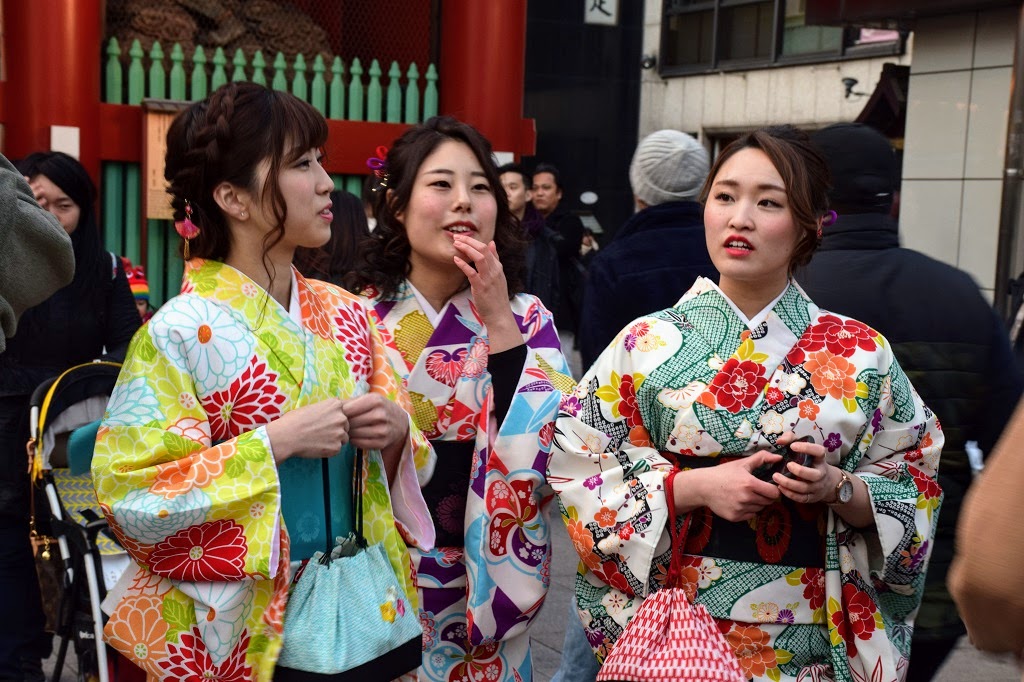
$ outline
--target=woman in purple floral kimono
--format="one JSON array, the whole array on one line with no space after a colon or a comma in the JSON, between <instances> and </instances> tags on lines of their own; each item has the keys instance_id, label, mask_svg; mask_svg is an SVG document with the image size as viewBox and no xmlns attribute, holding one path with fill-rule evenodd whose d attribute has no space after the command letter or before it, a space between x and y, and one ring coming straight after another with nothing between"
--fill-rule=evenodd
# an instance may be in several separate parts
<instances>
[{"instance_id":1,"label":"woman in purple floral kimono","mask_svg":"<svg viewBox=\"0 0 1024 682\"><path fill-rule=\"evenodd\" d=\"M573 387L550 314L536 297L520 293L521 243L486 140L474 128L444 116L409 129L388 152L377 202L377 226L368 242L360 276L391 339L392 362L402 375L412 399L414 420L436 449L437 463L433 470L420 469L423 493L433 513L437 542L433 552L411 549L421 598L425 650L419 679L446 682L458 680L532 680L528 627L542 605L549 583L549 531L544 514L552 495L544 476L561 391Z\"/></svg>"},{"instance_id":2,"label":"woman in purple floral kimono","mask_svg":"<svg viewBox=\"0 0 1024 682\"><path fill-rule=\"evenodd\" d=\"M721 277L719 285L701 277L674 307L636 320L620 333L561 406L548 472L573 543L583 562L575 593L587 635L598 659L604 660L646 596L664 585L670 554L668 524L692 517L682 553L687 596L709 609L748 678L755 680L901 680L906 672L914 616L918 606L941 494L935 479L943 436L933 413L921 402L882 335L860 322L819 309L789 277L794 266L810 259L827 219L828 168L805 134L787 126L760 130L741 137L721 153L702 190L707 246ZM680 518L668 519L664 479L673 468L680 468L672 492ZM804 436L812 441L792 444L792 451L808 459L762 473L780 462L782 447Z\"/></svg>"}]
</instances>

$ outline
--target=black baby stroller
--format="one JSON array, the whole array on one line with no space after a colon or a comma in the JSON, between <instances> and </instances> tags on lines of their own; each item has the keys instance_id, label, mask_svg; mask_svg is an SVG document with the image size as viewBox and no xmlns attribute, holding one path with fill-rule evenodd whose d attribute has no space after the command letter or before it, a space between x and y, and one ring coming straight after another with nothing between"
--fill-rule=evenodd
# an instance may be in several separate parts
<instances>
[{"instance_id":1,"label":"black baby stroller","mask_svg":"<svg viewBox=\"0 0 1024 682\"><path fill-rule=\"evenodd\" d=\"M63 563L60 573L60 595L53 628L59 640L58 654L53 675L53 682L60 680L68 647L72 644L78 661L78 680L109 682L107 650L102 637L104 618L100 608L101 601L129 564L129 557L106 532L107 524L99 509L90 474L90 464L98 427L121 366L112 362L96 361L74 367L37 387L30 399L30 440L27 447L32 460L33 489L45 494L50 513L49 524Z\"/></svg>"}]
</instances>

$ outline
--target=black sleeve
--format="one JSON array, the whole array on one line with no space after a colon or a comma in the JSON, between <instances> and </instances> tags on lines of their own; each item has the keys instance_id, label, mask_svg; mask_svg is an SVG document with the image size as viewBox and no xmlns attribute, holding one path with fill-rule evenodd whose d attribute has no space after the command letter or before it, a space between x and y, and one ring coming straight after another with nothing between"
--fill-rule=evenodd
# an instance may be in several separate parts
<instances>
[{"instance_id":1,"label":"black sleeve","mask_svg":"<svg viewBox=\"0 0 1024 682\"><path fill-rule=\"evenodd\" d=\"M579 326L578 343L584 372L590 367L611 341L618 329L609 329L610 311L616 307L610 305L615 296L614 288L610 282L610 274L606 270L603 256L599 254L591 262L583 293Z\"/></svg>"},{"instance_id":2,"label":"black sleeve","mask_svg":"<svg viewBox=\"0 0 1024 682\"><path fill-rule=\"evenodd\" d=\"M556 232L563 238L557 245L559 258L563 261L579 257L584 231L582 222L578 216L571 214L567 214L559 221Z\"/></svg>"},{"instance_id":3,"label":"black sleeve","mask_svg":"<svg viewBox=\"0 0 1024 682\"><path fill-rule=\"evenodd\" d=\"M141 318L137 310L122 264L118 261L116 274L113 280L107 302L106 328L104 332L104 346L106 350L105 358L118 362L123 362L128 345L132 337L141 324Z\"/></svg>"},{"instance_id":4,"label":"black sleeve","mask_svg":"<svg viewBox=\"0 0 1024 682\"><path fill-rule=\"evenodd\" d=\"M500 426L508 412L527 358L527 347L525 343L513 348L497 353L489 355L488 362L488 369L491 375L493 390L496 422Z\"/></svg>"}]
</instances>

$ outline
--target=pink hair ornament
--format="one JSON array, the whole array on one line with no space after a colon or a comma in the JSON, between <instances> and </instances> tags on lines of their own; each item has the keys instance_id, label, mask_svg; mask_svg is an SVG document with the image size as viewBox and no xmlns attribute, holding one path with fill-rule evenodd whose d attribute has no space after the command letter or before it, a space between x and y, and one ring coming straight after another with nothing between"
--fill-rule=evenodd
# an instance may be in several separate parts
<instances>
[{"instance_id":1,"label":"pink hair ornament","mask_svg":"<svg viewBox=\"0 0 1024 682\"><path fill-rule=\"evenodd\" d=\"M192 208L190 202L186 198L185 203L185 219L180 221L175 221L174 225L177 232L184 240L183 256L185 260L189 260L190 256L189 251L189 240L197 237L201 233L199 229L192 220Z\"/></svg>"}]
</instances>

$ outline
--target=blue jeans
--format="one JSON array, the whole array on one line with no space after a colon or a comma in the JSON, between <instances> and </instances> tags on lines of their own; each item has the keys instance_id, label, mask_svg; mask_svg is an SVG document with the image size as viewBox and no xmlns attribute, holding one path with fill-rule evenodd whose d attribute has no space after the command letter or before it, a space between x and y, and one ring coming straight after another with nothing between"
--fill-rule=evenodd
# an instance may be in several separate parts
<instances>
[{"instance_id":1,"label":"blue jeans","mask_svg":"<svg viewBox=\"0 0 1024 682\"><path fill-rule=\"evenodd\" d=\"M550 682L594 682L600 667L588 641L573 598L569 602L569 616L563 642L562 657L559 668Z\"/></svg>"}]
</instances>

